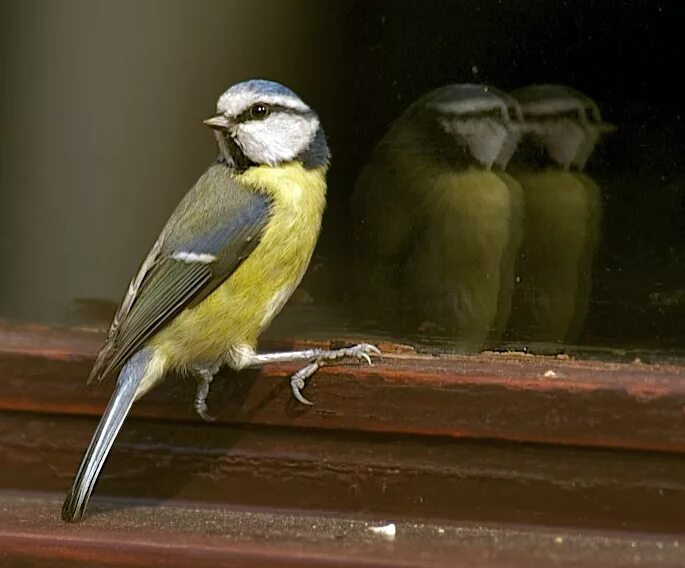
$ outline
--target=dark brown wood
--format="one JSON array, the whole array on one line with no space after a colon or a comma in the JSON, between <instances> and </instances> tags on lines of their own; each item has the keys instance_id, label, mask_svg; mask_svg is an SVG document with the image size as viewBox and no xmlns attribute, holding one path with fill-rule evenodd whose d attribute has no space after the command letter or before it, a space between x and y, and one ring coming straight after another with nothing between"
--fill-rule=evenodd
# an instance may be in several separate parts
<instances>
[{"instance_id":1,"label":"dark brown wood","mask_svg":"<svg viewBox=\"0 0 685 568\"><path fill-rule=\"evenodd\" d=\"M259 425L517 441L596 447L685 452L685 366L609 363L517 354L484 354L480 356L440 356L418 355L400 346L384 344L385 358L372 367L349 364L323 368L309 383L305 394L316 404L307 408L293 401L286 378L297 366L275 365L236 374L226 370L215 380L209 400L211 410L222 423ZM92 390L83 384L102 339L101 332L6 325L0 326L0 409L99 416L110 393L111 382ZM132 414L140 417L195 421L191 406L195 388L191 381L170 377L165 384L137 404ZM279 348L324 345L311 342L283 342L270 345Z\"/></svg>"},{"instance_id":2,"label":"dark brown wood","mask_svg":"<svg viewBox=\"0 0 685 568\"><path fill-rule=\"evenodd\" d=\"M256 506L354 512L484 522L503 522L659 532L685 532L685 456L673 454L580 449L404 436L338 434L313 430L199 424L130 419L121 431L96 489L96 498L113 495L169 501L177 499ZM26 491L37 489L65 493L95 426L95 419L33 414L0 413L0 487Z\"/></svg>"},{"instance_id":3,"label":"dark brown wood","mask_svg":"<svg viewBox=\"0 0 685 568\"><path fill-rule=\"evenodd\" d=\"M681 537L670 535L645 535L537 528L511 525L486 525L440 521L425 522L409 519L346 517L287 511L249 510L184 503L151 506L123 501L102 502L94 508L96 513L82 525L65 525L58 520L59 499L49 495L19 495L0 492L0 511L3 521L0 527L0 558L9 566L89 566L170 567L191 566L199 568L270 566L281 568L309 567L410 568L439 567L462 568L526 568L544 566L587 568L599 566L661 568L676 568L685 564L685 544ZM382 536L371 529L387 525L391 520L396 526L395 537Z\"/></svg>"},{"instance_id":4,"label":"dark brown wood","mask_svg":"<svg viewBox=\"0 0 685 568\"><path fill-rule=\"evenodd\" d=\"M685 368L678 366L577 361L568 358L488 353L475 357L422 355L403 345L382 344L386 357L371 368L354 364L325 367L310 380L305 393L316 405L308 408L293 401L287 379L296 366L278 365L241 373L222 372L212 387L209 410L220 419L208 425L193 414L194 383L174 376L135 406L103 470L86 524L71 528L58 522L59 496L25 500L26 493L38 490L61 494L67 489L111 390L112 382L90 389L83 384L103 337L102 331L0 324L0 509L8 490L0 524L0 563L9 558L11 566L111 565L116 566L453 566L685 566L677 534L685 534ZM304 525L351 514L370 514L418 528L413 540L380 541L322 528L318 533ZM244 526L254 512L235 512L235 506L268 508L259 530ZM329 343L310 341L275 341L265 346L274 349L337 345L347 341ZM300 509L292 519L272 509ZM501 528L516 522L526 529Z\"/></svg>"}]
</instances>

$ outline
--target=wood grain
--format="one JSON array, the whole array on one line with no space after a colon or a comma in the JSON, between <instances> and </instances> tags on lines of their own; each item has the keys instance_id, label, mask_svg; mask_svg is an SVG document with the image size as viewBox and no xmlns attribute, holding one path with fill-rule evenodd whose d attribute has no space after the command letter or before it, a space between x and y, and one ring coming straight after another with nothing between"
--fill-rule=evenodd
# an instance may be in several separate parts
<instances>
[{"instance_id":1,"label":"wood grain","mask_svg":"<svg viewBox=\"0 0 685 568\"><path fill-rule=\"evenodd\" d=\"M599 566L661 568L675 568L683 565L685 544L681 538L670 535L658 536L617 532L609 533L572 529L549 529L512 525L457 523L442 521L395 520L396 534L393 539L376 533L371 528L387 525L388 518L311 514L294 511L274 511L221 508L185 503L152 506L122 501L101 502L96 508L97 514L80 526L66 525L58 521L59 500L49 495L18 496L0 492L0 510L3 520L0 530L0 560L13 567L30 566L61 567L65 566L192 567L203 568L265 566L281 568L311 567L406 568L448 567L453 568L529 568L533 566L588 568Z\"/></svg>"},{"instance_id":2,"label":"wood grain","mask_svg":"<svg viewBox=\"0 0 685 568\"><path fill-rule=\"evenodd\" d=\"M111 382L92 389L83 384L102 339L102 332L1 323L0 334L0 565L21 566L242 566L508 566L685 566L679 535L685 535L685 369L677 365L580 361L566 358L487 353L479 356L421 355L402 345L383 343L384 359L371 367L354 364L325 367L310 380L305 393L316 405L306 408L292 399L287 379L295 366L277 365L242 373L222 372L213 385L209 403L217 422L204 423L192 413L193 383L174 375L134 407L104 467L86 523L73 528L58 521L59 506L111 391ZM396 520L407 540L371 540L363 529L339 530L359 514L378 521ZM338 346L353 341L342 338L330 343L308 340L270 341L264 349Z\"/></svg>"},{"instance_id":3,"label":"wood grain","mask_svg":"<svg viewBox=\"0 0 685 568\"><path fill-rule=\"evenodd\" d=\"M611 363L509 354L486 354L479 356L435 356L392 353L401 349L388 343L385 358L371 367L353 364L324 367L309 382L305 393L316 405L305 408L291 398L287 378L298 367L291 365L274 365L238 374L224 370L213 384L209 399L210 409L222 423L260 425L516 441L596 447L685 452L685 370L684 366ZM101 333L58 329L13 327L0 325L0 409L99 416L110 394L111 382L92 390L83 384L102 338ZM191 407L195 389L191 381L171 376L165 383L134 407L134 416L170 420L197 421ZM269 345L273 349L327 344L311 342L282 342Z\"/></svg>"}]
</instances>

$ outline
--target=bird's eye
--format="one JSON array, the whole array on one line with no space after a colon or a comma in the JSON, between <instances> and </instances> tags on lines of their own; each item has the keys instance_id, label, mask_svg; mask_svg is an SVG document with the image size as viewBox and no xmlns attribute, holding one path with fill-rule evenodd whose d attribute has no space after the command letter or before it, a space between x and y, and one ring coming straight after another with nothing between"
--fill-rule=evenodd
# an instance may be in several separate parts
<instances>
[{"instance_id":1,"label":"bird's eye","mask_svg":"<svg viewBox=\"0 0 685 568\"><path fill-rule=\"evenodd\" d=\"M269 107L264 104L260 103L255 103L250 109L250 114L253 119L264 119L269 115L270 111Z\"/></svg>"}]
</instances>

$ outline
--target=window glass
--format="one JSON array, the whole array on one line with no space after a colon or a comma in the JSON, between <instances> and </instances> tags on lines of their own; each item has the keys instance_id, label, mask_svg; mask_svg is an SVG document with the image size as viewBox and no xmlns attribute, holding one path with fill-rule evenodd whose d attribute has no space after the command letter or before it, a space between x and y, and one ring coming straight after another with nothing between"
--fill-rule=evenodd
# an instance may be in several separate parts
<instances>
[{"instance_id":1,"label":"window glass","mask_svg":"<svg viewBox=\"0 0 685 568\"><path fill-rule=\"evenodd\" d=\"M105 327L128 283L178 201L217 154L214 138L201 122L214 112L216 99L230 84L256 76L280 81L295 91L320 114L333 154L322 236L306 277L269 333L273 336L388 339L434 351L478 352L484 349L523 349L537 353L569 352L602 357L677 357L685 353L685 170L683 106L677 81L683 58L682 11L676 3L588 1L540 2L275 2L82 2L3 2L0 173L0 318Z\"/></svg>"}]
</instances>

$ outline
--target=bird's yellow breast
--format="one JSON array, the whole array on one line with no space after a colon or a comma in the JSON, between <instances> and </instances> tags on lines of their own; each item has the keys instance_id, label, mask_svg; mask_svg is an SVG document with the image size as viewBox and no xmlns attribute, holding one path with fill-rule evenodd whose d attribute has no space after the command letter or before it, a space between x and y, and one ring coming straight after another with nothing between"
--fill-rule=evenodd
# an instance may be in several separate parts
<instances>
[{"instance_id":1,"label":"bird's yellow breast","mask_svg":"<svg viewBox=\"0 0 685 568\"><path fill-rule=\"evenodd\" d=\"M259 166L251 168L242 174L235 174L236 181L257 191L268 194L272 199L271 216L258 246L227 280L201 303L192 309L182 312L174 321L151 340L150 344L164 352L172 368L211 362L221 358L229 351L245 347L254 347L260 333L278 312L299 283L308 265L318 237L325 200L326 184L325 179L326 167L308 171L299 162L278 167Z\"/></svg>"}]
</instances>

